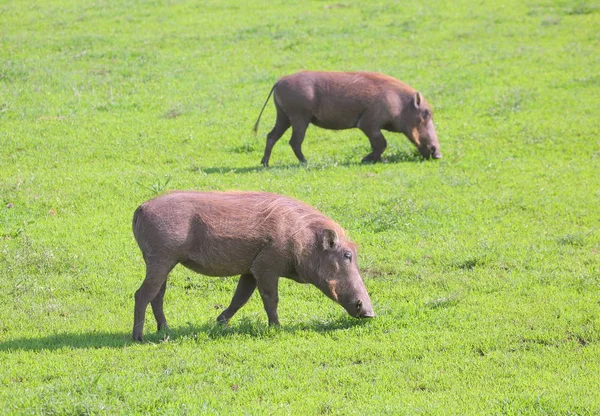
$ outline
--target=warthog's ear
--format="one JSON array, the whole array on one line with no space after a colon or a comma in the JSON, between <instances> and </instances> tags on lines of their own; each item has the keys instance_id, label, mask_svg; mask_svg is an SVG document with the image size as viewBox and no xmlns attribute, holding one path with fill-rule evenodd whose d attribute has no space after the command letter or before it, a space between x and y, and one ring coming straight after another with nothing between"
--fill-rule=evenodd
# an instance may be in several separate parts
<instances>
[{"instance_id":1,"label":"warthog's ear","mask_svg":"<svg viewBox=\"0 0 600 416\"><path fill-rule=\"evenodd\" d=\"M418 92L416 92L414 98L414 104L416 108L420 108L422 100L422 97L420 93Z\"/></svg>"},{"instance_id":2,"label":"warthog's ear","mask_svg":"<svg viewBox=\"0 0 600 416\"><path fill-rule=\"evenodd\" d=\"M336 232L334 230L330 229L324 229L323 232L323 247L325 250L329 250L337 246L338 242L338 236Z\"/></svg>"}]
</instances>

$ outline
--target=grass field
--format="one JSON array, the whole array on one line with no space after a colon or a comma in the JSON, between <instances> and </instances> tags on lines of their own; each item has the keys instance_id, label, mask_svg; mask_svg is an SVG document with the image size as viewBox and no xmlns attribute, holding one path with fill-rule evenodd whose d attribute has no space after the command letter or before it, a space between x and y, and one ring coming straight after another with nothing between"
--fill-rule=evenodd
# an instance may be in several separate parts
<instances>
[{"instance_id":1,"label":"grass field","mask_svg":"<svg viewBox=\"0 0 600 416\"><path fill-rule=\"evenodd\" d=\"M41 2L0 2L0 363L0 413L5 414L421 414L600 415L600 3L586 0L342 2L326 1L53 1ZM164 307L171 329L170 339L163 343L148 312L145 343L132 342L133 296L144 276L143 260L131 233L131 219L136 206L157 194L172 189L221 190L262 190L290 195L311 204L341 224L359 245L360 268L378 317L367 322L354 320L315 288L284 280L280 284L280 329L270 328L257 293L224 329L214 320L230 299L238 279L203 277L179 266L171 274ZM272 102L266 108L257 138L251 130L271 86L279 77L303 69L379 71L400 78L419 90L431 104L444 159L424 162L404 136L388 132L384 164L360 165L370 146L358 129L336 132L310 127L303 148L309 164L299 166L285 136L274 148L269 169L259 166L266 135L276 118Z\"/></svg>"}]
</instances>

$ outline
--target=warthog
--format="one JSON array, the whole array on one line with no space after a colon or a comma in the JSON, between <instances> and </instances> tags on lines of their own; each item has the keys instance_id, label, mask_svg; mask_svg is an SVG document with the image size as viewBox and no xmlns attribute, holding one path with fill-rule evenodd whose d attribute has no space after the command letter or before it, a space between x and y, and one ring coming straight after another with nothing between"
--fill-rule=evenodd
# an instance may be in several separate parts
<instances>
[{"instance_id":1,"label":"warthog","mask_svg":"<svg viewBox=\"0 0 600 416\"><path fill-rule=\"evenodd\" d=\"M423 157L437 159L442 157L430 107L421 94L406 84L392 77L378 73L364 72L318 72L304 71L281 78L273 86L254 126L254 131L257 131L261 116L272 93L277 114L275 125L268 134L262 164L267 167L273 147L291 125L292 133L289 143L301 164L307 162L301 149L307 127L311 123L322 128L336 130L359 128L369 138L372 150L361 162L379 162L387 144L381 130L403 133L416 146Z\"/></svg>"},{"instance_id":2,"label":"warthog","mask_svg":"<svg viewBox=\"0 0 600 416\"><path fill-rule=\"evenodd\" d=\"M295 199L275 194L259 192L206 192L176 191L147 201L137 208L133 217L133 233L142 252L146 267L145 279L135 294L133 339L142 340L146 307L150 302L159 330L167 330L167 322L162 308L168 273L179 263L196 272L209 276L241 275L230 305L216 319L225 324L243 306L258 287L270 325L278 325L278 277L286 277L301 283L312 283L329 297L343 306L350 315L361 318L374 316L369 296L359 272L356 259L356 246L348 239L340 226L317 210Z\"/></svg>"}]
</instances>

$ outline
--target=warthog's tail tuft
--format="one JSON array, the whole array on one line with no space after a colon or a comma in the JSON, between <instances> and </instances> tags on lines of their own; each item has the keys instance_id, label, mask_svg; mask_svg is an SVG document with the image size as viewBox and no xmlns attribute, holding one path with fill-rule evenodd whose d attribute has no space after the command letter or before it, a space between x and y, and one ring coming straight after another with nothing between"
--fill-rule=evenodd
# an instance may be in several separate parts
<instances>
[{"instance_id":1,"label":"warthog's tail tuft","mask_svg":"<svg viewBox=\"0 0 600 416\"><path fill-rule=\"evenodd\" d=\"M253 130L255 135L257 132L261 116L272 94L278 83L275 83L270 91L266 100L255 124Z\"/></svg>"}]
</instances>

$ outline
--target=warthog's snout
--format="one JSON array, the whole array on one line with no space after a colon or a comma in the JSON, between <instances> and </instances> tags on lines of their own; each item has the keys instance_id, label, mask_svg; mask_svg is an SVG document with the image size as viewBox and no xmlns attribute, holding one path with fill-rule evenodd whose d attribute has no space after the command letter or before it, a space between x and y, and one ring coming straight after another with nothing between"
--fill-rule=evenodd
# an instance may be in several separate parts
<instances>
[{"instance_id":1,"label":"warthog's snout","mask_svg":"<svg viewBox=\"0 0 600 416\"><path fill-rule=\"evenodd\" d=\"M375 317L375 313L370 305L366 306L365 306L361 300L357 300L356 303L356 315L354 315L358 318L371 318Z\"/></svg>"},{"instance_id":2,"label":"warthog's snout","mask_svg":"<svg viewBox=\"0 0 600 416\"><path fill-rule=\"evenodd\" d=\"M419 151L424 158L428 160L429 159L441 159L442 155L438 148L434 145L433 145L428 146L426 145L424 146L419 147Z\"/></svg>"}]
</instances>

